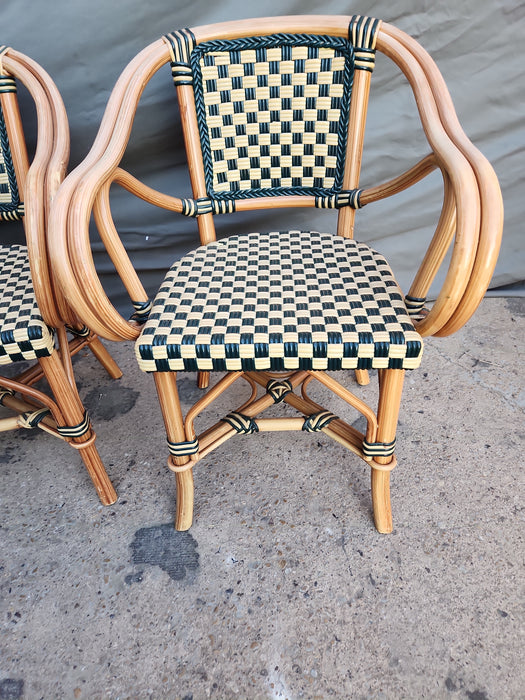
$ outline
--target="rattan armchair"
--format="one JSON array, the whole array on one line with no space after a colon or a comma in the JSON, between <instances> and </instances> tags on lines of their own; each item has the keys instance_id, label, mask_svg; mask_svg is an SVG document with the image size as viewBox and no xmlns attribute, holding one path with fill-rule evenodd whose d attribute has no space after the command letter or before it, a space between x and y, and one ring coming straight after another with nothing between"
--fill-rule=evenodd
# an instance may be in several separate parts
<instances>
[{"instance_id":1,"label":"rattan armchair","mask_svg":"<svg viewBox=\"0 0 525 700\"><path fill-rule=\"evenodd\" d=\"M0 403L16 415L0 419L0 431L37 427L66 441L79 452L103 504L112 504L117 497L94 443L95 437L88 415L79 397L73 372L71 356L88 346L112 378L121 377L121 371L98 337L80 322L65 300L55 280L47 246L47 230L50 204L64 176L69 156L69 128L63 102L52 79L36 62L9 47L0 47L0 222L21 221L25 232L26 245L0 245L0 366L4 369L16 362L30 364L16 375L16 369L8 376L0 375ZM30 164L17 93L17 83L24 85L35 104L37 120L37 143L34 157ZM44 376L51 392L35 386Z\"/></svg>"},{"instance_id":2,"label":"rattan armchair","mask_svg":"<svg viewBox=\"0 0 525 700\"><path fill-rule=\"evenodd\" d=\"M232 436L270 430L323 431L370 464L374 521L379 532L391 532L390 472L395 465L396 427L405 371L419 367L425 336L450 334L462 326L476 309L488 286L499 249L502 226L502 203L498 183L490 164L468 140L458 123L445 83L429 55L411 38L387 23L361 16L300 16L238 21L172 32L145 48L124 70L113 91L96 140L84 162L64 181L52 213L52 245L62 289L78 315L101 336L114 340L135 339L139 368L153 374L168 437L169 466L177 478L177 530L190 528L193 509L193 467ZM443 205L432 242L407 294L403 295L383 255L352 238L357 209L405 190L437 168L443 173ZM405 75L413 91L430 152L406 172L383 183L361 187L360 172L369 91L377 52L387 55ZM181 116L193 196L179 198L153 190L120 167L137 105L147 81L168 61L171 65ZM116 183L147 202L196 219L201 245L172 265L152 303L147 296L120 241L111 212L110 187ZM289 207L338 208L336 234L292 231L235 235L216 242L214 217L224 213ZM129 321L112 306L98 279L90 250L88 226L91 214L136 310ZM239 378L248 382L251 397L198 436L195 432L194 419ZM313 400L310 388L318 381L366 417L364 434ZM339 382L349 376L344 370L354 370L358 384L368 383L368 370L378 370L379 400L376 412ZM204 395L183 417L177 389L177 372L196 371ZM430 286L449 251L443 287L432 305L426 301ZM261 418L263 410L283 401L297 411L297 417ZM222 373L208 390L210 371Z\"/></svg>"}]
</instances>

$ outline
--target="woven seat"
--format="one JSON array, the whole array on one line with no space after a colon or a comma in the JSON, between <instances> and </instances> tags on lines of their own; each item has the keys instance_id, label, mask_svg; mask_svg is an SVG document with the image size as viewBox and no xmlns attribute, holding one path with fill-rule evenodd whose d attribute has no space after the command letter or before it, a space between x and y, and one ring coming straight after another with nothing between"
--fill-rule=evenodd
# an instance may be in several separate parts
<instances>
[{"instance_id":1,"label":"woven seat","mask_svg":"<svg viewBox=\"0 0 525 700\"><path fill-rule=\"evenodd\" d=\"M66 113L56 86L40 66L23 54L2 45L0 49L0 222L14 222L25 234L26 245L8 245L5 237L0 248L0 367L23 361L29 365L0 378L0 404L15 415L0 418L0 431L39 428L71 444L80 453L102 503L109 504L116 500L116 494L100 458L90 420L77 391L71 357L85 347L89 347L112 377L122 376L120 370L97 336L85 326L68 306L58 287L49 255L48 244L49 205L65 173L69 151L69 134ZM37 142L33 159L29 158L17 95L18 83L24 85L36 108L37 122ZM37 388L42 377L47 380L47 387Z\"/></svg>"},{"instance_id":2,"label":"woven seat","mask_svg":"<svg viewBox=\"0 0 525 700\"><path fill-rule=\"evenodd\" d=\"M140 368L153 376L166 429L169 468L175 473L177 492L175 527L181 531L191 527L193 508L193 469L215 449L224 450L228 439L265 431L298 431L297 442L320 430L369 464L375 527L381 532L392 532L389 473L395 466L396 431L405 370L416 370L422 360L423 336L448 335L465 324L484 294L497 258L502 228L501 190L491 166L461 131L443 79L429 55L408 35L372 17L303 15L240 21L173 31L147 47L131 61L117 82L92 151L61 186L53 209L52 244L62 289L78 315L100 335L112 340L136 340L135 351ZM413 90L422 128L430 148L411 168L388 180L363 187L360 177L369 94L377 53L395 62ZM436 170L443 174L443 201L434 236L409 288L402 291L382 254L353 239L361 208L402 192ZM175 196L151 188L121 167L144 86L166 62L171 66L184 138L192 193ZM124 223L113 217L111 193L117 185L148 203L196 220L200 244L173 264L151 302L118 234ZM338 210L334 234L294 231L232 235L217 242L215 219L219 215L273 210L280 228L293 228L276 211L301 207ZM108 298L96 272L91 249L90 220L95 226L133 305L132 318L124 318ZM248 384L250 393L241 406L230 406L223 417L197 434L196 419L239 379ZM206 392L183 415L177 382L180 372L196 371L198 386ZM369 407L350 383L368 384L371 372L378 372L378 408ZM320 386L338 397L339 415L318 403L313 392ZM434 304L426 301L432 284L445 259L449 266ZM366 430L356 430L355 412L365 417ZM370 240L373 232L362 228L358 236ZM417 230L419 210L411 225Z\"/></svg>"},{"instance_id":3,"label":"woven seat","mask_svg":"<svg viewBox=\"0 0 525 700\"><path fill-rule=\"evenodd\" d=\"M139 366L145 371L208 371L384 369L414 369L421 362L422 342L408 315L401 292L385 259L366 245L334 235L293 231L237 236L201 247L173 266L162 284L136 345Z\"/></svg>"}]
</instances>

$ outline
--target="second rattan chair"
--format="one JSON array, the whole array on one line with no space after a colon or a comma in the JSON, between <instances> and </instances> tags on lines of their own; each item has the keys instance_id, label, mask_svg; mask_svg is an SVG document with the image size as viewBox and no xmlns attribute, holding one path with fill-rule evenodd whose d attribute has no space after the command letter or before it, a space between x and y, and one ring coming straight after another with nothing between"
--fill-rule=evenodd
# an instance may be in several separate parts
<instances>
[{"instance_id":1,"label":"second rattan chair","mask_svg":"<svg viewBox=\"0 0 525 700\"><path fill-rule=\"evenodd\" d=\"M168 437L169 465L177 479L177 530L191 526L193 507L193 467L232 436L270 430L323 431L371 465L374 520L379 532L392 531L389 488L404 373L420 366L424 336L450 334L463 325L477 307L489 283L498 252L502 226L501 194L492 168L461 130L441 75L427 53L410 37L388 24L362 16L298 16L239 21L172 32L143 50L125 69L114 90L92 151L61 187L53 213L52 240L62 286L78 315L101 335L113 340L135 339L139 366L154 377ZM438 167L444 180L444 204L429 251L405 297L383 255L352 239L357 209L406 189ZM361 188L360 172L368 98L376 54L380 51L396 63L412 87L430 152L409 170L382 184ZM179 102L193 196L181 199L152 190L120 167L139 99L148 80L169 61ZM201 245L172 265L153 302L148 299L119 239L112 219L109 190L116 183L144 200L177 213L196 218ZM214 216L226 213L289 207L338 208L337 233L286 231L237 235L216 242ZM108 300L97 277L90 251L89 222L91 214L136 309L132 321L123 319ZM248 382L252 396L198 436L194 428L195 418L238 379ZM367 418L364 433L311 398L310 388L318 381ZM177 391L177 373L197 371L200 386L207 389L210 371L222 373L213 386L183 417ZM358 382L366 385L369 370L379 370L379 404L375 411L340 383L348 373L342 370L355 370ZM451 256L443 288L430 310L423 309L429 287L449 248ZM283 401L298 412L296 417L261 418L265 409Z\"/></svg>"},{"instance_id":2,"label":"second rattan chair","mask_svg":"<svg viewBox=\"0 0 525 700\"><path fill-rule=\"evenodd\" d=\"M52 79L35 61L9 47L0 47L0 221L22 221L27 245L0 245L0 367L5 368L15 363L30 362L30 367L12 376L0 376L0 403L16 415L0 419L0 431L22 428L40 428L70 443L80 454L103 504L113 504L117 496L94 444L95 436L87 413L78 394L70 358L85 346L90 348L112 378L119 378L123 374L98 337L80 322L67 304L55 280L47 246L47 230L50 204L64 176L69 156L69 128L63 102ZM17 82L25 86L35 104L37 120L37 143L34 158L29 162L24 130L17 97ZM44 377L47 381L52 395L34 385Z\"/></svg>"}]
</instances>

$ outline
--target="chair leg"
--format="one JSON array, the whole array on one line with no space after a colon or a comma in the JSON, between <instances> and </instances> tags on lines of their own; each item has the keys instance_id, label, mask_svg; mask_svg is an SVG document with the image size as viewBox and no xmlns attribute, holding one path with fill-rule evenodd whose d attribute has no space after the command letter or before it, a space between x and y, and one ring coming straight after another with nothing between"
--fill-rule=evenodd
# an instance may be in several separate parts
<instances>
[{"instance_id":1,"label":"chair leg","mask_svg":"<svg viewBox=\"0 0 525 700\"><path fill-rule=\"evenodd\" d=\"M89 347L96 358L106 371L111 378L116 379L122 377L122 371L98 337L94 335L93 337L89 339Z\"/></svg>"},{"instance_id":2,"label":"chair leg","mask_svg":"<svg viewBox=\"0 0 525 700\"><path fill-rule=\"evenodd\" d=\"M180 404L176 382L176 374L172 372L157 372L153 374L156 386L167 435L168 442L176 443L185 441L184 421ZM192 524L193 518L194 488L192 467L176 472L176 510L175 529L181 531L188 530ZM170 460L175 467L183 467L190 462L189 457L180 457L170 456Z\"/></svg>"},{"instance_id":3,"label":"chair leg","mask_svg":"<svg viewBox=\"0 0 525 700\"><path fill-rule=\"evenodd\" d=\"M356 369L355 372L355 377L358 384L364 386L369 384L370 380L368 370L364 369L365 370L360 370Z\"/></svg>"},{"instance_id":4,"label":"chair leg","mask_svg":"<svg viewBox=\"0 0 525 700\"><path fill-rule=\"evenodd\" d=\"M379 383L378 426L377 441L388 443L395 439L404 378L404 370L379 370ZM372 498L375 527L381 533L391 533L393 528L390 499L390 472L372 468L371 481ZM394 457L376 457L376 461L380 464L389 464Z\"/></svg>"},{"instance_id":5,"label":"chair leg","mask_svg":"<svg viewBox=\"0 0 525 700\"><path fill-rule=\"evenodd\" d=\"M84 419L85 410L75 387L70 384L56 350L50 357L44 357L39 360L42 369L51 389L54 399L60 410L64 424L71 427L81 424ZM82 435L72 440L77 448L96 489L99 498L103 505L110 505L117 500L117 494L108 476L94 442L94 435L92 427ZM84 447L80 447L84 443L89 443Z\"/></svg>"},{"instance_id":6,"label":"chair leg","mask_svg":"<svg viewBox=\"0 0 525 700\"><path fill-rule=\"evenodd\" d=\"M210 372L208 371L199 371L198 374L197 378L197 382L198 388L203 389L205 389L209 387L210 377Z\"/></svg>"}]
</instances>

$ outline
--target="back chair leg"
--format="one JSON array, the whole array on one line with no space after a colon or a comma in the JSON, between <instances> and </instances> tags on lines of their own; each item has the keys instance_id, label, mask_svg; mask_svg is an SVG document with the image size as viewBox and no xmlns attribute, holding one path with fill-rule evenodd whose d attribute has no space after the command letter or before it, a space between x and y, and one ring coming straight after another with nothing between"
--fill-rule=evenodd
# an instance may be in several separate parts
<instances>
[{"instance_id":1,"label":"back chair leg","mask_svg":"<svg viewBox=\"0 0 525 700\"><path fill-rule=\"evenodd\" d=\"M122 377L122 372L118 365L98 337L95 336L89 340L89 347L96 358L106 371L111 378L116 379Z\"/></svg>"},{"instance_id":2,"label":"back chair leg","mask_svg":"<svg viewBox=\"0 0 525 700\"><path fill-rule=\"evenodd\" d=\"M356 369L355 372L355 378L358 384L363 386L368 385L370 381L369 377L369 373L368 370L364 369L365 370L360 370Z\"/></svg>"},{"instance_id":3,"label":"back chair leg","mask_svg":"<svg viewBox=\"0 0 525 700\"><path fill-rule=\"evenodd\" d=\"M182 443L186 441L183 419L176 382L176 372L157 372L153 374L169 443ZM175 472L177 493L176 498L176 512L175 529L181 531L188 530L191 526L193 518L194 491L193 474L188 456L179 456L170 455L169 466Z\"/></svg>"},{"instance_id":4,"label":"back chair leg","mask_svg":"<svg viewBox=\"0 0 525 700\"><path fill-rule=\"evenodd\" d=\"M56 351L49 357L42 357L39 361L57 404L62 414L62 418L65 426L70 427L81 425L85 418L85 410L76 390L70 383ZM73 438L72 442L77 448L96 489L100 500L103 505L110 505L117 500L117 494L108 476L94 442L96 436L90 426L89 429L80 436Z\"/></svg>"},{"instance_id":5,"label":"back chair leg","mask_svg":"<svg viewBox=\"0 0 525 700\"><path fill-rule=\"evenodd\" d=\"M197 384L198 388L203 389L205 389L209 387L210 377L210 372L206 371L199 371L198 373L197 380Z\"/></svg>"},{"instance_id":6,"label":"back chair leg","mask_svg":"<svg viewBox=\"0 0 525 700\"><path fill-rule=\"evenodd\" d=\"M379 370L379 379L378 429L377 442L389 443L395 439L404 378L404 370ZM372 468L371 483L372 498L375 526L379 533L391 533L393 528L390 499L390 472ZM375 461L380 464L389 465L394 458L390 457L376 457Z\"/></svg>"}]
</instances>

